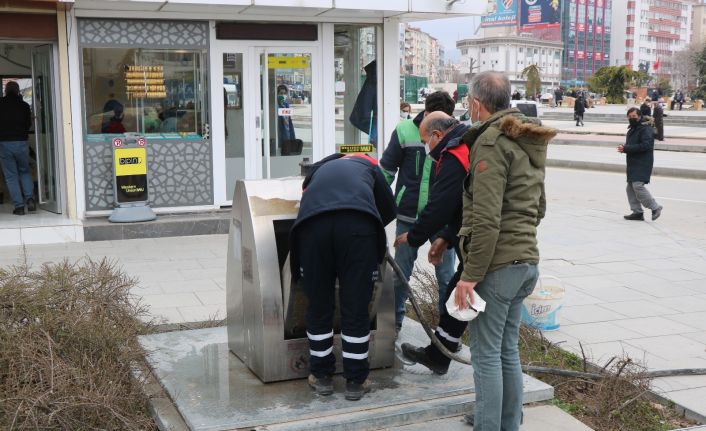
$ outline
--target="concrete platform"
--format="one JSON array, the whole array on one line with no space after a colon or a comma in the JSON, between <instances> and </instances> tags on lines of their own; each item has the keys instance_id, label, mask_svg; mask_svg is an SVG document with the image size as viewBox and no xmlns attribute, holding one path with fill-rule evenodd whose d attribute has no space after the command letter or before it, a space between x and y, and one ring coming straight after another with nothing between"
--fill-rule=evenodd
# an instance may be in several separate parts
<instances>
[{"instance_id":1,"label":"concrete platform","mask_svg":"<svg viewBox=\"0 0 706 431\"><path fill-rule=\"evenodd\" d=\"M547 405L539 405L524 408L524 421L521 427L522 431L592 431L592 429L559 408L555 406ZM388 431L425 431L432 430L455 431L471 431L474 427L467 425L463 417L453 417L444 419L437 420L391 428Z\"/></svg>"},{"instance_id":2,"label":"concrete platform","mask_svg":"<svg viewBox=\"0 0 706 431\"><path fill-rule=\"evenodd\" d=\"M436 376L421 365L405 365L398 360L393 368L372 371L371 378L374 383L372 392L358 402L346 401L343 396L345 382L340 375L335 378L335 394L328 397L317 397L303 380L264 384L234 355L228 351L226 328L220 327L207 329L166 333L140 337L140 343L150 354L148 359L152 370L168 393L187 426L193 431L252 430L305 430L310 431L330 429L343 430L372 430L423 422L460 415L471 410L474 399L472 367L454 363L446 376ZM553 387L525 375L525 403L552 399ZM419 323L406 319L398 343L407 342L426 344L426 338ZM174 418L158 418L158 422L174 424ZM469 355L467 347L464 354Z\"/></svg>"}]
</instances>

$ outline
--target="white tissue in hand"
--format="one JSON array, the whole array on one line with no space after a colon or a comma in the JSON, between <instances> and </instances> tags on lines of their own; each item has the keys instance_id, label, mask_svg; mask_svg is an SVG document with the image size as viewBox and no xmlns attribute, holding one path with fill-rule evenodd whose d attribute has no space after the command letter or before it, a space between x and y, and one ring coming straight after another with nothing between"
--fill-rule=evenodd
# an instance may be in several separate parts
<instances>
[{"instance_id":1,"label":"white tissue in hand","mask_svg":"<svg viewBox=\"0 0 706 431\"><path fill-rule=\"evenodd\" d=\"M458 308L455 302L455 294L456 289L455 287L445 305L449 315L460 321L470 321L477 317L477 315L485 310L486 302L474 291L472 291L473 305L467 308L462 310Z\"/></svg>"}]
</instances>

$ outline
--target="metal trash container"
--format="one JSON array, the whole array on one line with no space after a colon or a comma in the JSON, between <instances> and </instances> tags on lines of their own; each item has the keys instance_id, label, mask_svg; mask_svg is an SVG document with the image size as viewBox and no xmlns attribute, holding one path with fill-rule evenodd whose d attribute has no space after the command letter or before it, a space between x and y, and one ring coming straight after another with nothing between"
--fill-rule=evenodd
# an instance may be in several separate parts
<instances>
[{"instance_id":1,"label":"metal trash container","mask_svg":"<svg viewBox=\"0 0 706 431\"><path fill-rule=\"evenodd\" d=\"M288 261L289 233L297 215L301 194L302 176L267 180L238 180L235 188L229 233L227 267L227 317L229 349L239 358L264 382L278 381L306 377L308 373L309 348L305 332L304 319L307 301L300 284L292 283ZM381 267L382 280L376 283L370 307L371 323L371 334L369 346L369 359L371 368L391 367L394 362L394 292L391 267L385 263ZM340 314L336 313L334 348L339 369L341 365Z\"/></svg>"}]
</instances>

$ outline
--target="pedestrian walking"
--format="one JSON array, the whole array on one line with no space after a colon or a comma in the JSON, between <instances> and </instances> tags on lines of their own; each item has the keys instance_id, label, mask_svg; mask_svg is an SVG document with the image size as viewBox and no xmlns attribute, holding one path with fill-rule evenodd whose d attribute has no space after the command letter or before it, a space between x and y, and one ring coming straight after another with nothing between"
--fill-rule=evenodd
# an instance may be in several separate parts
<instances>
[{"instance_id":1,"label":"pedestrian walking","mask_svg":"<svg viewBox=\"0 0 706 431\"><path fill-rule=\"evenodd\" d=\"M680 88L679 90L677 90L672 100L672 101L670 109L674 110L675 103L679 105L679 109L681 112L685 98L683 93Z\"/></svg>"},{"instance_id":2,"label":"pedestrian walking","mask_svg":"<svg viewBox=\"0 0 706 431\"><path fill-rule=\"evenodd\" d=\"M397 210L396 237L409 231L425 208L429 199L429 191L436 176L435 162L426 153L419 132L419 126L426 115L432 112L441 111L452 116L456 104L447 92L438 91L428 95L425 101L425 110L412 119L399 122L392 134L380 161L380 166L388 184L392 184L397 176L395 194ZM452 249L444 254L444 260L434 268L439 288L439 296L443 298L449 282L454 275L455 257ZM395 260L402 270L408 282L411 276L419 249L403 243L396 249ZM402 281L394 274L395 302L395 325L399 332L406 310L407 293ZM438 236L432 236L429 242L434 242Z\"/></svg>"},{"instance_id":3,"label":"pedestrian walking","mask_svg":"<svg viewBox=\"0 0 706 431\"><path fill-rule=\"evenodd\" d=\"M579 92L574 105L574 115L576 122L576 126L584 126L583 119L586 107L587 107L587 103L584 97L583 93Z\"/></svg>"},{"instance_id":4,"label":"pedestrian walking","mask_svg":"<svg viewBox=\"0 0 706 431\"><path fill-rule=\"evenodd\" d=\"M554 92L556 104L557 106L561 107L563 99L563 91L560 86L559 88L555 89L555 92Z\"/></svg>"},{"instance_id":5,"label":"pedestrian walking","mask_svg":"<svg viewBox=\"0 0 706 431\"><path fill-rule=\"evenodd\" d=\"M298 216L292 228L290 240L291 268L295 281L301 277L309 303L306 315L307 335L310 351L308 384L320 395L330 395L333 391L332 377L336 368L336 359L333 352L333 323L336 294L336 278L340 284L338 296L340 305L343 372L346 382L345 399L358 400L370 389L368 351L370 335L370 322L368 309L372 296L374 283L379 279L379 265L384 258L387 249L384 227L396 217L394 199L375 158L360 154L346 155L336 154L316 163L303 182L303 191Z\"/></svg>"},{"instance_id":6,"label":"pedestrian walking","mask_svg":"<svg viewBox=\"0 0 706 431\"><path fill-rule=\"evenodd\" d=\"M627 192L628 201L631 209L631 214L623 216L627 220L644 220L643 207L651 209L651 220L656 220L660 217L663 207L657 203L645 186L650 182L654 159L654 134L651 126L640 113L638 108L632 107L627 112L629 126L626 138L626 143L618 146L618 152L626 154Z\"/></svg>"},{"instance_id":7,"label":"pedestrian walking","mask_svg":"<svg viewBox=\"0 0 706 431\"><path fill-rule=\"evenodd\" d=\"M464 182L462 226L458 234L463 256L463 272L456 286L455 303L461 309L467 309L474 290L486 301L486 310L469 323L471 358L473 366L476 395L473 423L475 431L519 431L522 417L523 380L518 344L522 302L533 290L538 278L537 226L544 216L546 207L544 191L545 166L548 142L556 135L556 130L542 126L538 120L524 116L519 110L510 107L510 83L507 75L497 72L484 72L475 76L471 85L471 92L481 124L470 129L462 139L471 146L469 174Z\"/></svg>"},{"instance_id":8,"label":"pedestrian walking","mask_svg":"<svg viewBox=\"0 0 706 431\"><path fill-rule=\"evenodd\" d=\"M642 104L640 106L640 112L643 117L646 116L652 116L651 99L648 97L646 97Z\"/></svg>"},{"instance_id":9,"label":"pedestrian walking","mask_svg":"<svg viewBox=\"0 0 706 431\"><path fill-rule=\"evenodd\" d=\"M25 204L30 212L36 211L36 202L34 198L34 184L30 172L29 159L28 136L32 121L31 111L29 105L23 101L18 83L14 81L8 81L5 87L5 96L0 99L0 162L8 189L14 206L13 215L25 215Z\"/></svg>"},{"instance_id":10,"label":"pedestrian walking","mask_svg":"<svg viewBox=\"0 0 706 431\"><path fill-rule=\"evenodd\" d=\"M663 100L661 98L653 103L653 107L652 116L656 133L655 134L655 139L659 141L664 141L664 121L663 119L664 115L664 111L662 105Z\"/></svg>"}]
</instances>

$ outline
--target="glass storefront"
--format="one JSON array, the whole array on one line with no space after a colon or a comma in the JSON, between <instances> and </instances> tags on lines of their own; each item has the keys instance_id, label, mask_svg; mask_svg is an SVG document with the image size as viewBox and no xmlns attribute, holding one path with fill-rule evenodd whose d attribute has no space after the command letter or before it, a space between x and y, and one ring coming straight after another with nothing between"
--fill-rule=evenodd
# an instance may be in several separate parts
<instances>
[{"instance_id":1,"label":"glass storefront","mask_svg":"<svg viewBox=\"0 0 706 431\"><path fill-rule=\"evenodd\" d=\"M207 133L203 126L207 123L202 77L204 52L198 51L133 48L83 48L83 60L85 103L85 123L87 139L91 141L105 141L108 135L121 135L127 133L135 133L151 139L202 139Z\"/></svg>"},{"instance_id":2,"label":"glass storefront","mask_svg":"<svg viewBox=\"0 0 706 431\"><path fill-rule=\"evenodd\" d=\"M336 144L337 150L342 145L372 144L374 149L373 153L377 154L377 117L377 61L376 63L378 31L377 26L343 25L334 25L335 94Z\"/></svg>"},{"instance_id":3,"label":"glass storefront","mask_svg":"<svg viewBox=\"0 0 706 431\"><path fill-rule=\"evenodd\" d=\"M152 207L213 205L213 160L209 112L208 81L208 26L206 22L114 19L79 19L77 23L81 60L83 107L83 149L86 211L110 210L114 205L112 143L115 137L145 137L148 161L148 199Z\"/></svg>"}]
</instances>

